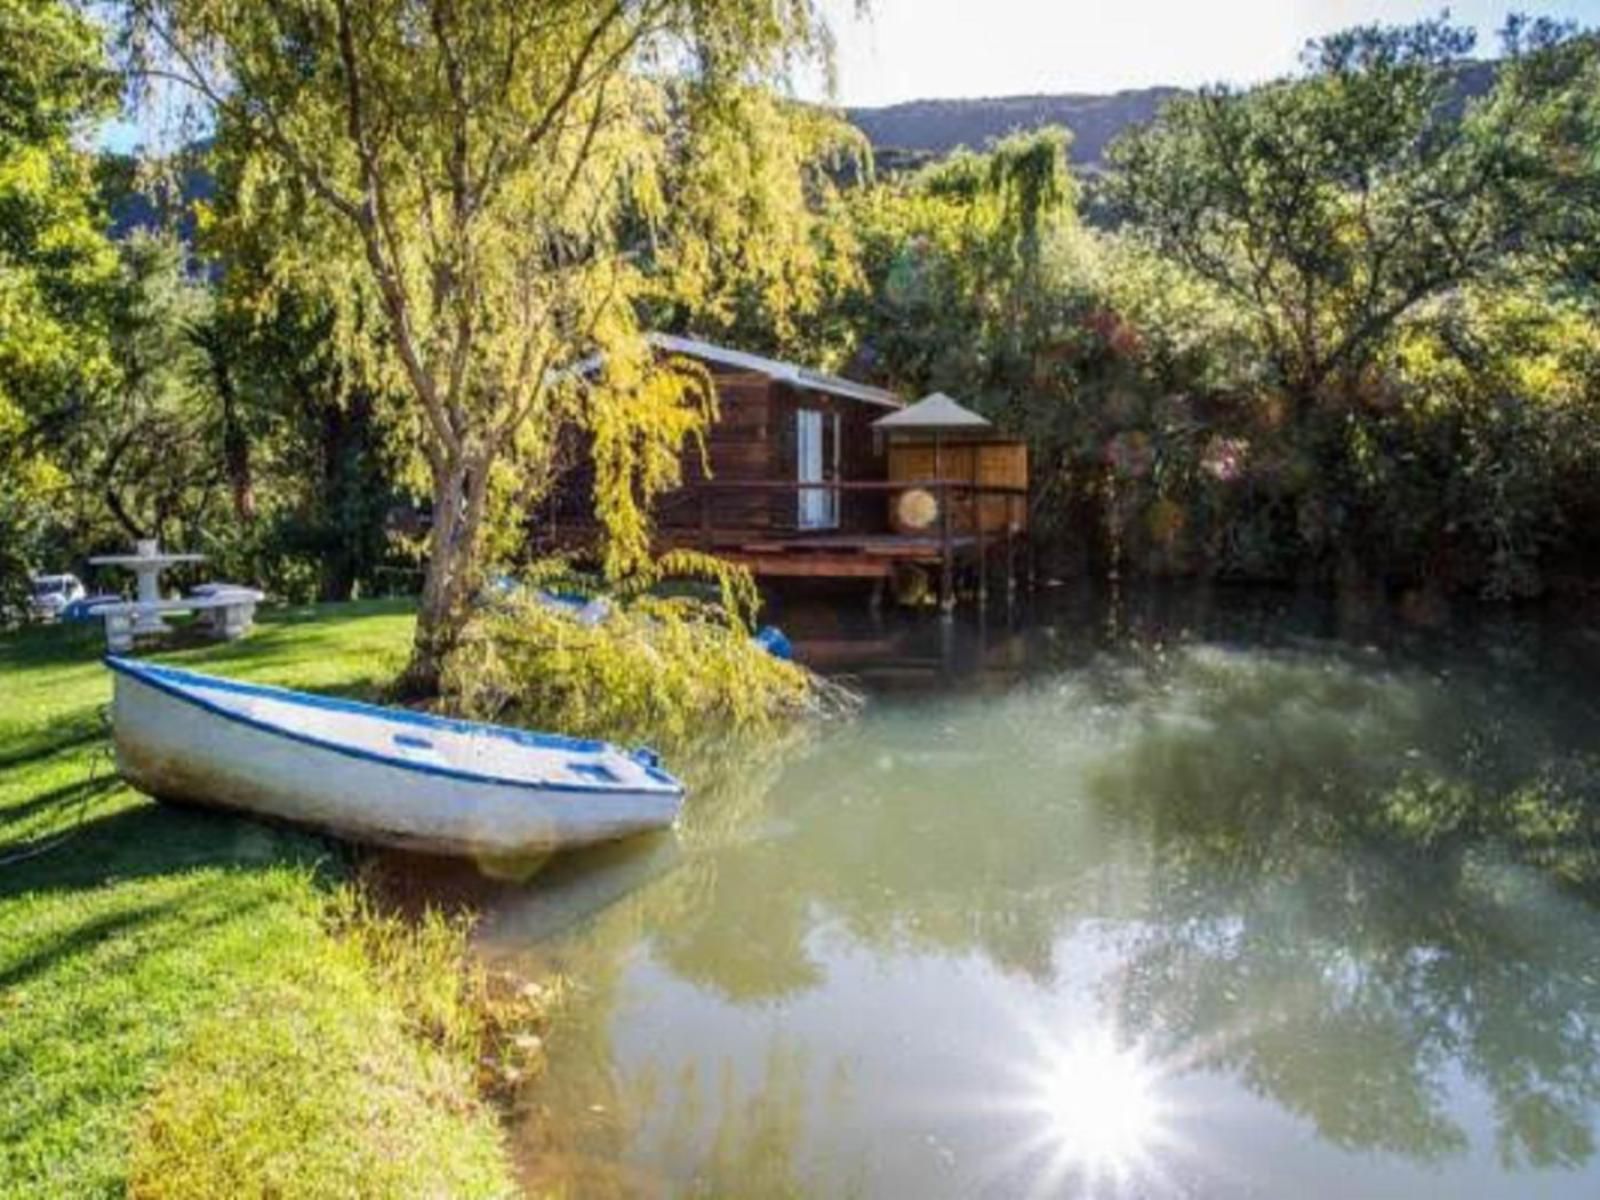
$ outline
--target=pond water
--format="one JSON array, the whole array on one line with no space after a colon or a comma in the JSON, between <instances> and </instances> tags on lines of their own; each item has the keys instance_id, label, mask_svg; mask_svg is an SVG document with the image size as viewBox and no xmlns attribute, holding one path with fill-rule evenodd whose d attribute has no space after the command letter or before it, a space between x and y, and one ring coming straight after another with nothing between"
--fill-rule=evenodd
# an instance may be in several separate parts
<instances>
[{"instance_id":1,"label":"pond water","mask_svg":"<svg viewBox=\"0 0 1600 1200\"><path fill-rule=\"evenodd\" d=\"M675 835L558 861L533 887L497 904L484 931L489 951L567 973L576 989L547 1046L549 1067L513 1126L528 1183L574 1196L861 1196L1592 1197L1600 1193L1600 912L1585 896L1597 870L1592 812L1600 639L1577 623L1523 617L1418 631L1391 617L1281 597L1206 595L1043 601L1024 619L854 627L832 607L783 614L804 655L856 670L873 697L861 719L804 744L694 768L700 784Z\"/></svg>"}]
</instances>

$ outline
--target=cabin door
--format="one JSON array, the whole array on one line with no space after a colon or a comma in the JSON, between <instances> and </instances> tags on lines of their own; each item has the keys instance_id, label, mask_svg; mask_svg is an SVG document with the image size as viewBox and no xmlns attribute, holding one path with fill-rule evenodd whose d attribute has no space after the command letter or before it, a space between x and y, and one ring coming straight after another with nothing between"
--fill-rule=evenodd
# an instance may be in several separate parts
<instances>
[{"instance_id":1,"label":"cabin door","mask_svg":"<svg viewBox=\"0 0 1600 1200\"><path fill-rule=\"evenodd\" d=\"M796 411L797 483L828 483L837 478L839 444L838 429L838 414L829 415L818 410L800 409ZM802 530L836 529L839 524L839 497L836 491L817 489L801 489L798 494L797 525Z\"/></svg>"}]
</instances>

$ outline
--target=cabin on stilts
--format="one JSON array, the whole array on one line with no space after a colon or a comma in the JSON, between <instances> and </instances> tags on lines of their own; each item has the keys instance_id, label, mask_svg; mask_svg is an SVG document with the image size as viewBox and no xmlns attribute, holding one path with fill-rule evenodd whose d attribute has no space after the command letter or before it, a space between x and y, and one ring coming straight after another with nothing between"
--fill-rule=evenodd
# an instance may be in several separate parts
<instances>
[{"instance_id":1,"label":"cabin on stilts","mask_svg":"<svg viewBox=\"0 0 1600 1200\"><path fill-rule=\"evenodd\" d=\"M656 549L698 548L749 567L759 578L861 579L875 582L875 597L891 582L905 599L934 594L946 610L954 605L959 581L971 578L975 597L984 600L991 570L1002 568L1009 592L1014 588L1027 521L1027 456L1023 443L997 435L987 421L940 394L907 407L893 392L793 364L684 337L651 334L657 353L693 359L704 367L717 391L718 417L707 433L705 462L695 446L684 449L681 486L659 497L654 512ZM536 517L538 540L548 547L575 549L594 537L593 470L579 455Z\"/></svg>"}]
</instances>

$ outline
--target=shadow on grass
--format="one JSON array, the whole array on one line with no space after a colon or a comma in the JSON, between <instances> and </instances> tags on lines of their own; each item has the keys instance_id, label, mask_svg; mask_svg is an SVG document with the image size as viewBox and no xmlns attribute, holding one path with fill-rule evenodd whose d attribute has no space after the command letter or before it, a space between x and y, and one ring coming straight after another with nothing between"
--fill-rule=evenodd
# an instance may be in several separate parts
<instances>
[{"instance_id":1,"label":"shadow on grass","mask_svg":"<svg viewBox=\"0 0 1600 1200\"><path fill-rule=\"evenodd\" d=\"M94 953L100 947L137 929L147 929L140 937L140 954L146 956L170 948L181 940L190 942L209 929L226 924L262 908L266 902L259 894L245 898L230 896L220 903L215 895L199 897L187 892L164 901L110 912L75 927L72 931L11 964L0 972L0 992L27 984L31 978L53 970L73 958ZM159 936L151 936L150 927L165 928ZM176 926L172 922L177 916L183 918Z\"/></svg>"},{"instance_id":2,"label":"shadow on grass","mask_svg":"<svg viewBox=\"0 0 1600 1200\"><path fill-rule=\"evenodd\" d=\"M106 733L92 706L61 711L46 727L5 730L0 753L0 771L15 772L15 799L0 807L0 858L37 847L38 855L0 867L0 900L26 893L79 891L119 880L158 876L205 867L256 869L278 865L311 866L340 861L345 852L315 836L261 824L233 815L161 805L115 787L111 769L91 778L91 752L105 743ZM412 602L402 599L263 611L261 622L249 637L224 645L202 637L198 630L176 630L159 657L225 675L234 673L293 679L300 663L321 666L325 657L354 669L327 683L321 669L305 672L318 680L304 691L372 699L383 697L391 665L380 652L366 653L364 640L348 646L348 619L403 617L415 609ZM97 624L27 628L0 638L0 678L9 670L34 674L33 686L48 686L59 670L62 701L74 700L87 681L81 668L93 671L104 650L103 633ZM42 824L37 839L19 835ZM64 834L66 839L47 848L47 839ZM373 642L378 648L389 635L379 632ZM88 819L78 827L81 803Z\"/></svg>"},{"instance_id":3,"label":"shadow on grass","mask_svg":"<svg viewBox=\"0 0 1600 1200\"><path fill-rule=\"evenodd\" d=\"M57 833L69 823L74 809L80 804L93 802L105 796L117 786L119 782L109 764L96 775L65 784L37 794L26 800L0 808L0 839L8 828L27 823L44 814L54 811L61 817L55 828ZM0 858L17 849L0 841Z\"/></svg>"},{"instance_id":4,"label":"shadow on grass","mask_svg":"<svg viewBox=\"0 0 1600 1200\"><path fill-rule=\"evenodd\" d=\"M160 918L172 908L171 903L167 902L111 912L80 925L64 936L51 942L47 947L14 963L0 973L0 991L19 986L61 960L91 952L98 946L135 928Z\"/></svg>"},{"instance_id":5,"label":"shadow on grass","mask_svg":"<svg viewBox=\"0 0 1600 1200\"><path fill-rule=\"evenodd\" d=\"M30 627L0 636L0 675L9 670L23 670L83 663L93 661L104 654L104 636L98 624L74 624Z\"/></svg>"},{"instance_id":6,"label":"shadow on grass","mask_svg":"<svg viewBox=\"0 0 1600 1200\"><path fill-rule=\"evenodd\" d=\"M62 721L33 733L11 738L11 743L5 751L0 753L0 772L25 767L98 742L105 736L105 727L96 717L80 718ZM62 725L70 726L64 732Z\"/></svg>"},{"instance_id":7,"label":"shadow on grass","mask_svg":"<svg viewBox=\"0 0 1600 1200\"><path fill-rule=\"evenodd\" d=\"M272 828L226 814L141 801L130 807L88 821L66 841L37 856L0 869L0 901L26 893L84 890L116 881L165 875L203 868L257 868L282 865L319 869L332 864L338 855L330 844L310 835ZM0 845L0 856L20 847Z\"/></svg>"}]
</instances>

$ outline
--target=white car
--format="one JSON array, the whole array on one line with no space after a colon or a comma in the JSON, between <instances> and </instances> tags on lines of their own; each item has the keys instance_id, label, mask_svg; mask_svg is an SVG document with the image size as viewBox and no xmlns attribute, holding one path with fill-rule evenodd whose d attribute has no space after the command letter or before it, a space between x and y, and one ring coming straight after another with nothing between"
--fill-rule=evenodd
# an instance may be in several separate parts
<instances>
[{"instance_id":1,"label":"white car","mask_svg":"<svg viewBox=\"0 0 1600 1200\"><path fill-rule=\"evenodd\" d=\"M86 593L82 582L73 574L37 575L33 577L30 607L35 618L47 621L58 619L67 605L84 597Z\"/></svg>"}]
</instances>

